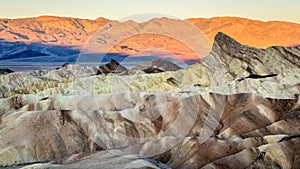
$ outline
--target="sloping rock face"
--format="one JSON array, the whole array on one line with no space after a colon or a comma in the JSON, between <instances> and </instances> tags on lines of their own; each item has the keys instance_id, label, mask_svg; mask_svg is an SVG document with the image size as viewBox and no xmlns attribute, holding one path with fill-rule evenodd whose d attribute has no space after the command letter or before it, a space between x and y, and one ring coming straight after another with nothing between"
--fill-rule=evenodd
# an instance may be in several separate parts
<instances>
[{"instance_id":1,"label":"sloping rock face","mask_svg":"<svg viewBox=\"0 0 300 169\"><path fill-rule=\"evenodd\" d=\"M258 49L242 45L223 33L219 33L210 54L198 63L187 68L171 72L164 72L156 74L146 74L124 75L113 74L109 76L93 74L99 69L90 68L74 67L80 76L48 75L40 76L24 73L14 73L0 76L0 117L0 165L5 166L33 163L39 163L26 168L80 168L84 167L93 168L152 168L264 168L299 168L300 160L300 129L300 79L299 75L300 69L299 47L290 48L272 47L265 49Z\"/></svg>"}]
</instances>

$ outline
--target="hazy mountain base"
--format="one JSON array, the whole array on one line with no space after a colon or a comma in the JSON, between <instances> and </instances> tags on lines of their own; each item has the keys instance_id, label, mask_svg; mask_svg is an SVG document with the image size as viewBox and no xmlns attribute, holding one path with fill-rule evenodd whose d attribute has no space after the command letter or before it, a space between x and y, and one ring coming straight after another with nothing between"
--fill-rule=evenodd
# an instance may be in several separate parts
<instances>
[{"instance_id":1,"label":"hazy mountain base","mask_svg":"<svg viewBox=\"0 0 300 169\"><path fill-rule=\"evenodd\" d=\"M2 165L18 164L48 160L53 162L49 164L34 165L33 168L80 168L86 166L93 168L115 168L122 167L133 168L133 166L154 168L158 166L140 157L147 157L163 163L173 168L239 168L264 167L299 168L299 96L300 92L299 63L299 48L290 48L274 47L263 50L241 45L226 35L221 33L217 36L211 54L198 63L187 68L173 72L167 72L155 74L139 74L127 76L113 75L104 76L100 75L92 76L88 74L78 77L78 73L60 74L58 69L41 76L37 76L24 73L14 73L0 77L1 85L1 124L0 161ZM107 155L112 158L113 165L108 165ZM138 155L129 157L124 156L123 152ZM79 73L90 69L81 66ZM111 150L103 153L103 149Z\"/></svg>"}]
</instances>

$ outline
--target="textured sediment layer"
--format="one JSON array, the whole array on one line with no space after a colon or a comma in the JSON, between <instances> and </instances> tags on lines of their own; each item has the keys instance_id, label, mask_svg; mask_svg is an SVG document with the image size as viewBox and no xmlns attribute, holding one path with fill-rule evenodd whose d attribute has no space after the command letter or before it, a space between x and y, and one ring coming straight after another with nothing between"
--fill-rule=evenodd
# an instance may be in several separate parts
<instances>
[{"instance_id":1,"label":"textured sediment layer","mask_svg":"<svg viewBox=\"0 0 300 169\"><path fill-rule=\"evenodd\" d=\"M227 96L216 94L178 94L174 97L170 94L155 94L127 93L125 94L83 97L81 98L63 97L55 99L38 101L38 103L25 106L19 110L1 115L1 151L0 158L1 165L9 165L61 159L66 159L75 154L88 154L103 150L107 151L119 150L118 155L136 154L140 157L148 157L164 163L173 168L195 168L209 166L227 165L231 167L245 168L265 163L275 164L285 168L289 166L298 167L300 124L300 112L299 95L292 99L269 99L251 94L240 94Z\"/></svg>"}]
</instances>

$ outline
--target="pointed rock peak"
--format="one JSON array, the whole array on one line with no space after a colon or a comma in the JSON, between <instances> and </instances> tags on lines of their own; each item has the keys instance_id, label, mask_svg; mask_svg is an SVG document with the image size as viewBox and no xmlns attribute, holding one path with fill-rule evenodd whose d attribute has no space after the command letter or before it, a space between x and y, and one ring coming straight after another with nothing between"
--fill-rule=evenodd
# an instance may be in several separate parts
<instances>
[{"instance_id":1,"label":"pointed rock peak","mask_svg":"<svg viewBox=\"0 0 300 169\"><path fill-rule=\"evenodd\" d=\"M241 44L229 36L225 34L222 32L218 32L215 38L214 45L217 43L218 44L221 46L226 45L226 46L231 45L240 46Z\"/></svg>"},{"instance_id":2,"label":"pointed rock peak","mask_svg":"<svg viewBox=\"0 0 300 169\"><path fill-rule=\"evenodd\" d=\"M105 67L109 66L111 68L120 66L120 63L113 59L111 59L111 61L99 67Z\"/></svg>"},{"instance_id":3,"label":"pointed rock peak","mask_svg":"<svg viewBox=\"0 0 300 169\"><path fill-rule=\"evenodd\" d=\"M111 59L110 63L107 64L116 65L120 65L119 62L115 61L117 60Z\"/></svg>"},{"instance_id":4,"label":"pointed rock peak","mask_svg":"<svg viewBox=\"0 0 300 169\"><path fill-rule=\"evenodd\" d=\"M106 75L110 73L120 73L127 70L127 69L115 60L114 59L110 59L112 60L108 63L104 65L98 67L99 71L100 71L99 74L104 74Z\"/></svg>"}]
</instances>

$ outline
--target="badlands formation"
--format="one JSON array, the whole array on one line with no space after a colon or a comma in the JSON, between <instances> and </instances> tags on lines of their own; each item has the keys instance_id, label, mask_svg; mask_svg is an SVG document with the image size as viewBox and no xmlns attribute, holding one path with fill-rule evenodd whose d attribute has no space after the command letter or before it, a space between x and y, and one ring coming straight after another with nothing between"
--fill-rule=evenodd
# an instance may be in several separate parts
<instances>
[{"instance_id":1,"label":"badlands formation","mask_svg":"<svg viewBox=\"0 0 300 169\"><path fill-rule=\"evenodd\" d=\"M18 72L0 76L0 165L11 167L38 168L187 168L221 169L226 168L300 168L300 47L272 47L261 49L243 45L223 33L218 33L216 37L210 54L195 64L183 69L158 60L138 66L133 70L127 70L114 61L102 67L67 65L57 70L43 72L23 73ZM151 70L155 72L148 74L146 70ZM153 63L162 65L157 67Z\"/></svg>"}]
</instances>

